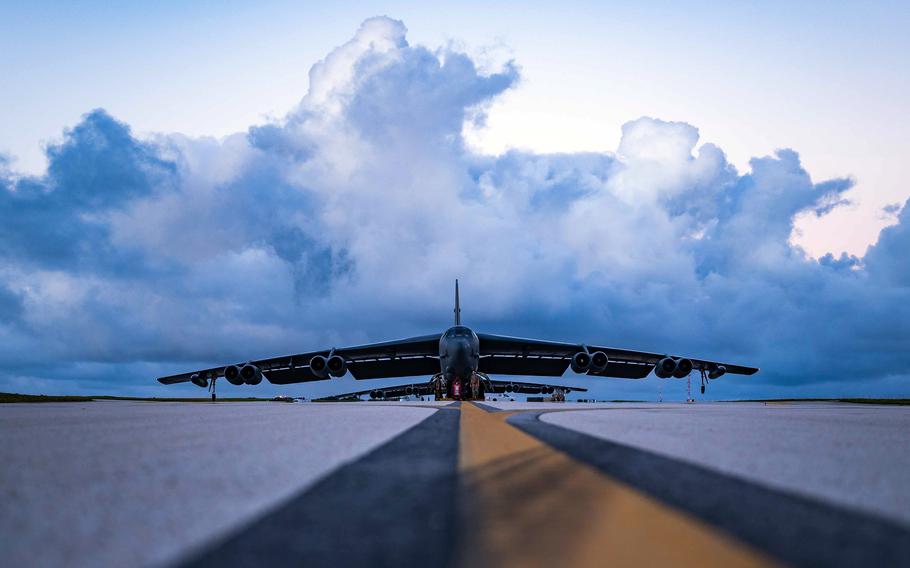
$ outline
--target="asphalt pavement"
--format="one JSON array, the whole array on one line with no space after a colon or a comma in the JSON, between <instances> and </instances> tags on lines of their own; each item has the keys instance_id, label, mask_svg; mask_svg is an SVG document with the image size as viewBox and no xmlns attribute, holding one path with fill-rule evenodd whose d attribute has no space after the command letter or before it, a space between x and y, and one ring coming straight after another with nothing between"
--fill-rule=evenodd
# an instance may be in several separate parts
<instances>
[{"instance_id":1,"label":"asphalt pavement","mask_svg":"<svg viewBox=\"0 0 910 568\"><path fill-rule=\"evenodd\" d=\"M634 409L618 406L608 411L552 412L540 417L544 422L703 466L761 484L854 508L910 524L910 407L831 403L738 403L734 404L652 405Z\"/></svg>"},{"instance_id":2,"label":"asphalt pavement","mask_svg":"<svg viewBox=\"0 0 910 568\"><path fill-rule=\"evenodd\" d=\"M294 495L343 464L357 458L433 414L433 408L358 404L299 404L260 402L226 403L180 403L99 401L82 403L0 404L0 545L5 566L117 566L170 563Z\"/></svg>"},{"instance_id":3,"label":"asphalt pavement","mask_svg":"<svg viewBox=\"0 0 910 568\"><path fill-rule=\"evenodd\" d=\"M909 408L840 404L701 404L349 403L215 403L94 402L0 405L0 545L4 566L233 565L503 565L543 559L564 564L775 565L849 566L860 562L893 565L910 565Z\"/></svg>"}]
</instances>

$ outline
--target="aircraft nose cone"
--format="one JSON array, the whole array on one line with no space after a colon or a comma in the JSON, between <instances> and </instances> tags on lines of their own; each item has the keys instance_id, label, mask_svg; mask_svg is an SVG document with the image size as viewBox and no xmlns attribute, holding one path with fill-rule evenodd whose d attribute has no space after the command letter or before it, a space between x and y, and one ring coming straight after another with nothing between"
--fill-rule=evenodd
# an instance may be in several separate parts
<instances>
[{"instance_id":1,"label":"aircraft nose cone","mask_svg":"<svg viewBox=\"0 0 910 568\"><path fill-rule=\"evenodd\" d=\"M462 357L468 354L469 350L469 347L466 341L460 341L455 342L454 346L454 354L458 357Z\"/></svg>"},{"instance_id":2,"label":"aircraft nose cone","mask_svg":"<svg viewBox=\"0 0 910 568\"><path fill-rule=\"evenodd\" d=\"M469 342L465 340L458 340L450 342L449 349L449 368L453 371L459 374L464 374L471 368L471 348Z\"/></svg>"}]
</instances>

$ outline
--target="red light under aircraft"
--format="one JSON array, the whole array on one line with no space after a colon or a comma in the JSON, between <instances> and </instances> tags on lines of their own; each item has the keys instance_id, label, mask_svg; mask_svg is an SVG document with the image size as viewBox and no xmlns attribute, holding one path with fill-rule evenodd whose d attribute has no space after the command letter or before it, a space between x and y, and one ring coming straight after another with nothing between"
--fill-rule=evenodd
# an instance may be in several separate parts
<instances>
[{"instance_id":1,"label":"red light under aircraft","mask_svg":"<svg viewBox=\"0 0 910 568\"><path fill-rule=\"evenodd\" d=\"M642 379L652 372L659 378L685 378L694 370L700 372L702 393L709 379L716 379L727 373L749 375L756 373L758 368L685 357L623 349L477 333L462 324L458 284L455 280L455 325L441 333L344 348L337 348L251 361L158 378L164 384L191 382L214 393L215 380L222 377L234 385L258 385L264 377L273 384L287 384L325 380L350 373L358 380L432 375L428 382L379 388L351 393L352 397L367 394L374 398L388 398L406 395L434 395L438 398L472 399L483 400L486 393L552 393L557 387L566 391L584 391L588 389L524 382L493 380L489 375L560 377L570 366L574 373L597 377L612 377L626 379Z\"/></svg>"}]
</instances>

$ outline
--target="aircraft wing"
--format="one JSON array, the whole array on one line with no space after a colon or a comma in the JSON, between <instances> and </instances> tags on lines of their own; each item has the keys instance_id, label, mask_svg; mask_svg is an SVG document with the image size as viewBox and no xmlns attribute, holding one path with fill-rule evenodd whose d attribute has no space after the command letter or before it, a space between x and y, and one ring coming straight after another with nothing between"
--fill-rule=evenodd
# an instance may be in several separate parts
<instances>
[{"instance_id":1,"label":"aircraft wing","mask_svg":"<svg viewBox=\"0 0 910 568\"><path fill-rule=\"evenodd\" d=\"M343 356L347 363L347 369L357 379L388 378L436 374L439 370L438 349L440 334L435 334L336 349L329 349L223 365L217 367L162 377L157 380L165 385L197 380L201 381L224 376L225 367L234 364L242 365L249 363L257 367L265 378L273 384L286 384L324 380L332 376L314 372L310 367L310 362L316 355L328 358L331 354Z\"/></svg>"},{"instance_id":2,"label":"aircraft wing","mask_svg":"<svg viewBox=\"0 0 910 568\"><path fill-rule=\"evenodd\" d=\"M546 394L552 394L555 389L560 389L567 393L570 392L587 392L588 389L580 387L560 385L551 385L547 384L518 381L508 381L490 380L486 382L493 387L492 390L487 390L487 392L498 393Z\"/></svg>"},{"instance_id":3,"label":"aircraft wing","mask_svg":"<svg viewBox=\"0 0 910 568\"><path fill-rule=\"evenodd\" d=\"M561 376L569 367L573 356L578 352L587 350L590 354L601 350L608 356L609 362L603 371L588 371L587 375L633 379L643 379L653 370L658 361L668 356L664 353L656 353L607 347L521 338L488 334L477 334L480 342L480 371L490 374L502 374L552 376ZM694 370L711 371L723 366L727 373L751 375L757 372L758 368L693 358L687 358L692 362ZM669 354L677 360L682 357Z\"/></svg>"},{"instance_id":4,"label":"aircraft wing","mask_svg":"<svg viewBox=\"0 0 910 568\"><path fill-rule=\"evenodd\" d=\"M396 385L329 396L318 400L340 400L367 395L374 399L393 398L410 395L425 396L431 396L436 393L432 382L420 382L416 383ZM559 385L552 385L519 381L509 381L489 380L484 382L488 384L487 393L550 394L556 389L561 389L566 392L587 392L587 388Z\"/></svg>"}]
</instances>

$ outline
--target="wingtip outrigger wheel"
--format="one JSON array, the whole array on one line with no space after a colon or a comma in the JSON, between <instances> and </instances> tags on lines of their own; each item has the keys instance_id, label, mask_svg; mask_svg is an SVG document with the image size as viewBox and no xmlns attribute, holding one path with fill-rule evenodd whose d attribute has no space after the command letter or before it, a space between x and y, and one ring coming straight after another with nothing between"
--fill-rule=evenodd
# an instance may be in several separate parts
<instances>
[{"instance_id":1,"label":"wingtip outrigger wheel","mask_svg":"<svg viewBox=\"0 0 910 568\"><path fill-rule=\"evenodd\" d=\"M209 386L209 390L211 394L211 401L214 402L216 401L216 395L215 388L216 378L218 377L213 377L211 381Z\"/></svg>"},{"instance_id":2,"label":"wingtip outrigger wheel","mask_svg":"<svg viewBox=\"0 0 910 568\"><path fill-rule=\"evenodd\" d=\"M701 394L705 394L707 381L706 378L706 372L704 368L703 368L701 369L700 370L701 380L701 384L700 391L701 389Z\"/></svg>"}]
</instances>

